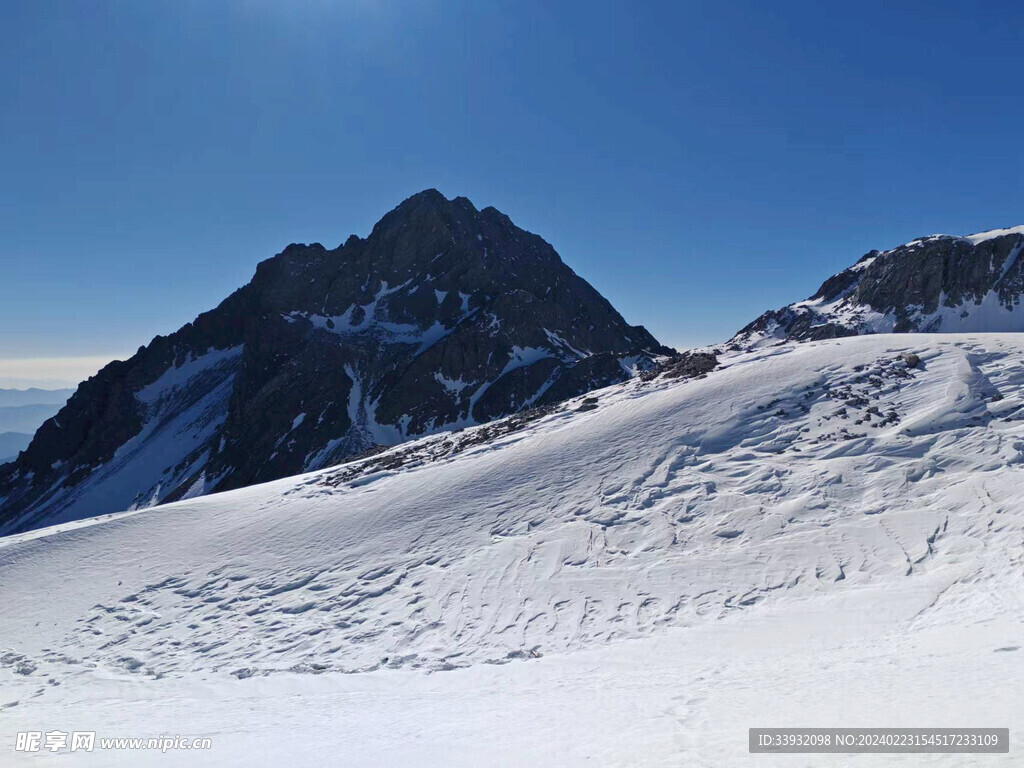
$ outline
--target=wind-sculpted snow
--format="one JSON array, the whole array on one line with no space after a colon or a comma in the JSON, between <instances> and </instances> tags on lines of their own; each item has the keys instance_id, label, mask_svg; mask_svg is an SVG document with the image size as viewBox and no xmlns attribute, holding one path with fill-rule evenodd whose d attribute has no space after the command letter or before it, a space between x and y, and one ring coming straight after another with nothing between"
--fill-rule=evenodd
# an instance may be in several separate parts
<instances>
[{"instance_id":1,"label":"wind-sculpted snow","mask_svg":"<svg viewBox=\"0 0 1024 768\"><path fill-rule=\"evenodd\" d=\"M1 622L0 684L7 700L50 694L52 685L110 675L177 677L202 673L243 678L283 671L356 672L398 667L434 670L539 657L711 622L769 606L915 582L934 592L934 605L916 620L928 623L930 612L991 591L992 611L1021 591L1024 421L1024 349L1017 336L905 336L855 338L780 347L722 358L720 367L700 379L634 381L596 393L598 407L580 411L580 400L474 429L434 436L318 473L162 507L50 528L0 541ZM921 356L915 368L900 357L905 352Z\"/></svg>"}]
</instances>

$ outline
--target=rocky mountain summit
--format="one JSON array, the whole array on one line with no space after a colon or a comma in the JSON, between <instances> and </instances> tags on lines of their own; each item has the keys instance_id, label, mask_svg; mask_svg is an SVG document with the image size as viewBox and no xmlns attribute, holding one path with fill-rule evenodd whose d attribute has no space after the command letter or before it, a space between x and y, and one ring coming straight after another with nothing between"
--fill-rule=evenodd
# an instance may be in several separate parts
<instances>
[{"instance_id":1,"label":"rocky mountain summit","mask_svg":"<svg viewBox=\"0 0 1024 768\"><path fill-rule=\"evenodd\" d=\"M876 333L933 332L1024 332L1024 312L1021 308L1021 295L1024 290L1024 260L1019 259L1024 245L1024 226L960 237L941 235L927 236L885 252L871 251L849 268L827 279L811 298L764 314L742 329L733 339L733 346L748 347L785 339L810 340Z\"/></svg>"},{"instance_id":2,"label":"rocky mountain summit","mask_svg":"<svg viewBox=\"0 0 1024 768\"><path fill-rule=\"evenodd\" d=\"M327 466L381 445L393 445L411 437L468 426L578 395L652 368L654 357L672 353L642 327L628 325L607 300L563 263L554 249L540 237L518 228L502 212L428 190L411 197L385 216L365 239L353 235L339 248L294 244L258 266L253 280L216 307L167 337L159 336L128 360L112 363L80 386L62 410L39 429L29 447L12 463L0 466L0 533L11 533L48 524L237 488Z\"/></svg>"}]
</instances>

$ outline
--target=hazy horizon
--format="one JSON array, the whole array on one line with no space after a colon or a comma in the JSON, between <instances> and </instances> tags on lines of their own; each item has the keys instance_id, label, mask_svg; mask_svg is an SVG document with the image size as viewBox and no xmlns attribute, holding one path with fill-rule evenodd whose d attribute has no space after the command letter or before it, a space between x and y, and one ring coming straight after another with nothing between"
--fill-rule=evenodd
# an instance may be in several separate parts
<instances>
[{"instance_id":1,"label":"hazy horizon","mask_svg":"<svg viewBox=\"0 0 1024 768\"><path fill-rule=\"evenodd\" d=\"M50 390L59 389L74 389L83 381L93 375L108 363L116 359L125 359L128 355L115 353L110 355L98 355L82 357L50 358L33 357L0 359L0 389L23 389L37 388Z\"/></svg>"}]
</instances>

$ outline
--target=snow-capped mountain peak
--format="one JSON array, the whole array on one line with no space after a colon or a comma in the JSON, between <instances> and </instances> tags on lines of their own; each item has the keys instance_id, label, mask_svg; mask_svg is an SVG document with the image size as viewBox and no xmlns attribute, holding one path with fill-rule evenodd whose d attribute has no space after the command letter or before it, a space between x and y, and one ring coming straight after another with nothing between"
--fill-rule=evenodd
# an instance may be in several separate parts
<instances>
[{"instance_id":1,"label":"snow-capped mountain peak","mask_svg":"<svg viewBox=\"0 0 1024 768\"><path fill-rule=\"evenodd\" d=\"M827 279L811 298L764 314L737 333L732 343L743 348L784 339L806 340L875 333L930 332L993 332L1024 331L1024 312L1019 304L1024 287L1024 264L1019 257L1024 247L1024 225L963 236L935 235L919 238L887 251L871 251L849 268Z\"/></svg>"},{"instance_id":2,"label":"snow-capped mountain peak","mask_svg":"<svg viewBox=\"0 0 1024 768\"><path fill-rule=\"evenodd\" d=\"M477 424L623 380L652 364L653 356L668 353L642 326L629 326L604 297L571 270L542 238L519 228L495 208L478 209L464 197L449 200L433 189L409 198L381 219L366 239L353 236L333 251L319 244L293 244L259 265L251 282L174 334L156 338L128 361L112 363L82 385L56 417L46 422L16 462L0 466L0 533L227 490L320 468L375 448L423 435Z\"/></svg>"}]
</instances>

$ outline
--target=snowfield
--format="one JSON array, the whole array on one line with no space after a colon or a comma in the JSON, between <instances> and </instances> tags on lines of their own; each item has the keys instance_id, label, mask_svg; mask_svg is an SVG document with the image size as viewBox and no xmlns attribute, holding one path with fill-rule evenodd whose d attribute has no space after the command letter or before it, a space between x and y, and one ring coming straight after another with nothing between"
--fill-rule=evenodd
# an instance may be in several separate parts
<instances>
[{"instance_id":1,"label":"snowfield","mask_svg":"<svg viewBox=\"0 0 1024 768\"><path fill-rule=\"evenodd\" d=\"M722 357L720 369L695 381L635 380L597 392L598 408L578 411L582 397L541 415L426 438L354 463L239 491L72 523L0 540L0 752L20 766L476 765L1020 765L1024 721L1024 337L1012 334L908 335L901 333L776 346ZM747 728L758 726L1009 726L1010 755L748 755ZM99 736L210 736L209 752L14 753L17 730L95 730ZM915 368L899 357L905 352L921 356Z\"/></svg>"}]
</instances>

